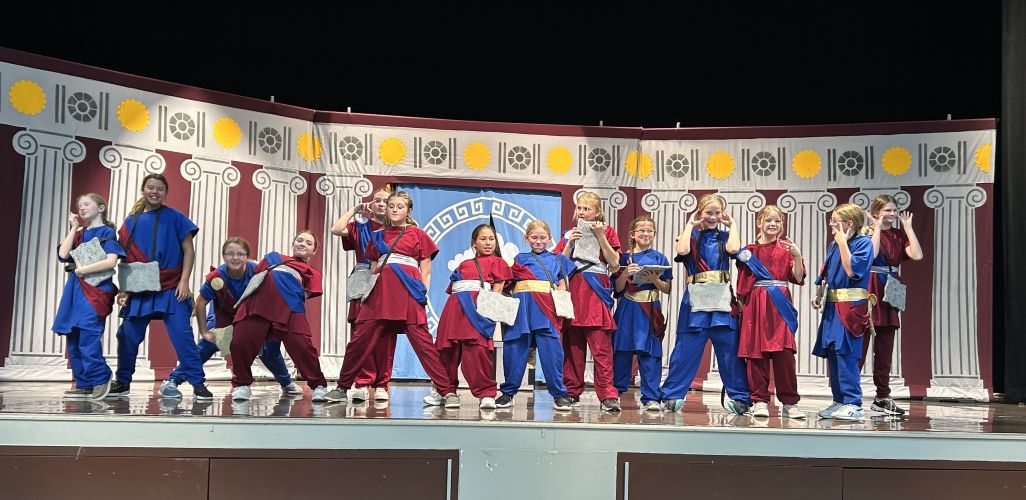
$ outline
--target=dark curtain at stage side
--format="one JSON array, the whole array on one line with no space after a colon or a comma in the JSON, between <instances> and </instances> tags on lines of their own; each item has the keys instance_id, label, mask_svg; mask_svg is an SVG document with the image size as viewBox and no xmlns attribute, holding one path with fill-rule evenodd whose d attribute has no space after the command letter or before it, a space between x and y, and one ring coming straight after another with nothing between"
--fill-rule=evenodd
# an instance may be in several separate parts
<instances>
[{"instance_id":1,"label":"dark curtain at stage side","mask_svg":"<svg viewBox=\"0 0 1026 500\"><path fill-rule=\"evenodd\" d=\"M998 233L997 247L1001 253L1000 266L997 270L995 284L1002 300L995 302L996 317L1004 320L996 325L995 332L1004 336L1004 357L994 361L1004 363L1004 390L1007 402L1026 402L1026 317L1016 313L1022 303L1022 291L1026 289L1026 261L1019 257L1026 246L1026 234L1022 230L1022 220L1026 220L1026 198L1022 191L1026 184L1026 3L1016 0L1003 0L1002 118L999 124L999 163L997 168L998 188L1000 196L997 214L1001 229ZM1001 346L1001 338L995 338L995 344ZM996 370L1000 370L1001 364L995 364Z\"/></svg>"}]
</instances>

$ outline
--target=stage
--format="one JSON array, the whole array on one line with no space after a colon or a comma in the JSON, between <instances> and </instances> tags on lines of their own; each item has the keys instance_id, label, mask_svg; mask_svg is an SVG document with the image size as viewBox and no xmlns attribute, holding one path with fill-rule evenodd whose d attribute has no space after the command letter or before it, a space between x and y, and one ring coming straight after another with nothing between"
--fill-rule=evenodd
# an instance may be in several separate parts
<instances>
[{"instance_id":1,"label":"stage","mask_svg":"<svg viewBox=\"0 0 1026 500\"><path fill-rule=\"evenodd\" d=\"M811 416L805 421L779 418L775 407L770 418L731 415L719 407L719 394L692 392L682 412L643 412L635 388L622 395L623 413L602 412L593 393L586 393L579 409L556 413L544 388L518 393L513 409L479 410L476 399L463 389L460 409L424 408L420 399L431 390L426 384L396 383L389 402L311 404L308 388L302 397L283 397L273 381L255 384L251 402L231 402L228 383L212 382L213 403L195 403L186 384L183 400L159 400L153 382L135 383L130 398L100 402L60 400L67 383L0 383L0 484L14 485L13 498L91 497L196 498L304 498L333 491L339 498L366 494L374 498L632 498L672 488L681 492L719 494L721 498L747 497L756 481L764 498L850 498L883 486L912 497L959 498L968 491L981 498L1023 498L1026 493L1026 407L1013 405L932 401L898 401L911 411L904 419L867 412L864 423L817 420L814 413L830 402L821 398L804 398L799 406ZM83 493L79 479L91 485Z\"/></svg>"}]
</instances>

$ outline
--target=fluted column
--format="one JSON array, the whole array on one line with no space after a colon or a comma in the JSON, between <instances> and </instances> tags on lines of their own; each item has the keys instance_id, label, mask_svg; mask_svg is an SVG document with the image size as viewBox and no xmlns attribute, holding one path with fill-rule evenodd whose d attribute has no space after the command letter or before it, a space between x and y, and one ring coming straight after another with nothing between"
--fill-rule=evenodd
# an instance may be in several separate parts
<instances>
[{"instance_id":1,"label":"fluted column","mask_svg":"<svg viewBox=\"0 0 1026 500\"><path fill-rule=\"evenodd\" d=\"M189 283L192 290L197 292L210 268L221 265L221 245L228 235L228 214L231 188L239 184L241 176L240 171L229 162L225 161L197 158L184 160L180 168L181 175L190 182L190 192L189 217L201 229L194 239L196 254L193 268ZM230 379L231 373L227 369L223 357L218 353L207 362L204 368L207 378L213 380Z\"/></svg>"},{"instance_id":2,"label":"fluted column","mask_svg":"<svg viewBox=\"0 0 1026 500\"><path fill-rule=\"evenodd\" d=\"M642 197L641 205L644 210L650 213L656 224L656 237L653 246L668 257L672 262L676 254L675 239L684 229L687 223L687 217L698 206L696 197L685 190L654 190ZM685 283L680 278L684 276L681 264L672 264L674 279L669 296L663 300L663 309L667 322L667 333L663 340L663 377L665 377L670 355L676 340L676 327L680 306L686 287Z\"/></svg>"},{"instance_id":3,"label":"fluted column","mask_svg":"<svg viewBox=\"0 0 1026 500\"><path fill-rule=\"evenodd\" d=\"M880 195L891 195L895 200L899 211L907 209L911 202L911 195L903 190L897 189L863 188L851 196L849 201L868 211L873 199ZM899 329L895 334L892 364L892 370L890 377L891 397L906 398L910 397L910 392L902 375L901 366L901 341L902 329ZM874 354L871 348L867 353L861 376L861 383L864 394L875 394L875 385L873 381L873 372ZM900 227L901 219L896 217L894 227Z\"/></svg>"},{"instance_id":4,"label":"fluted column","mask_svg":"<svg viewBox=\"0 0 1026 500\"><path fill-rule=\"evenodd\" d=\"M0 370L0 380L67 380L70 372L66 368L64 337L53 334L50 329L67 275L55 257L56 249L67 230L67 217L71 195L71 177L74 164L85 158L86 150L84 144L72 137L31 130L24 130L14 134L13 148L25 158L24 162L21 216L17 236L18 253L14 283L14 303L9 354Z\"/></svg>"},{"instance_id":5,"label":"fluted column","mask_svg":"<svg viewBox=\"0 0 1026 500\"><path fill-rule=\"evenodd\" d=\"M347 321L348 305L346 299L346 279L356 262L355 252L346 252L342 247L341 239L330 234L331 225L347 211L371 193L373 189L371 182L361 177L341 175L327 174L318 179L315 185L317 192L325 198L325 214L323 231L321 236L323 265L322 273L324 289L334 291L322 297L320 359L322 370L327 374L337 374L340 370L346 344L349 340L350 328Z\"/></svg>"},{"instance_id":6,"label":"fluted column","mask_svg":"<svg viewBox=\"0 0 1026 500\"><path fill-rule=\"evenodd\" d=\"M265 167L254 172L252 179L253 185L262 191L257 255L261 256L271 251L277 251L287 254L291 254L291 243L297 229L297 197L305 192L308 186L305 178L293 171L269 167Z\"/></svg>"},{"instance_id":7,"label":"fluted column","mask_svg":"<svg viewBox=\"0 0 1026 500\"><path fill-rule=\"evenodd\" d=\"M816 276L824 262L828 233L826 214L835 208L837 201L835 195L823 190L804 191L789 191L778 197L777 204L786 215L786 233L799 247L806 262L807 270L806 285L799 287L791 286L793 301L798 312L799 327L796 340L797 350L796 360L799 392L804 395L830 396L830 391L825 360L811 354L817 335L821 311L812 308L811 303L816 288L814 283Z\"/></svg>"},{"instance_id":8,"label":"fluted column","mask_svg":"<svg viewBox=\"0 0 1026 500\"><path fill-rule=\"evenodd\" d=\"M978 342L976 230L974 210L987 202L986 191L975 185L937 186L926 191L923 198L928 208L934 208L934 256L931 335L932 377L926 397L969 399L987 402L988 394L981 377Z\"/></svg>"}]
</instances>

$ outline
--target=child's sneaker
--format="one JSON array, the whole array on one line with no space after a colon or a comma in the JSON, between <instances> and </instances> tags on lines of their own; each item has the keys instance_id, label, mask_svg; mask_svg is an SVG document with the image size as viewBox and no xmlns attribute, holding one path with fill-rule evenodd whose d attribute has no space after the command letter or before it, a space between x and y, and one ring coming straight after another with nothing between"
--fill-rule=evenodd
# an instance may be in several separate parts
<instances>
[{"instance_id":1,"label":"child's sneaker","mask_svg":"<svg viewBox=\"0 0 1026 500\"><path fill-rule=\"evenodd\" d=\"M495 398L489 397L485 397L480 400L479 407L481 409L495 409L497 406Z\"/></svg>"},{"instance_id":2,"label":"child's sneaker","mask_svg":"<svg viewBox=\"0 0 1026 500\"><path fill-rule=\"evenodd\" d=\"M614 398L607 398L601 402L601 409L606 411L615 412L619 412L622 410L620 404L618 400Z\"/></svg>"},{"instance_id":3,"label":"child's sneaker","mask_svg":"<svg viewBox=\"0 0 1026 500\"><path fill-rule=\"evenodd\" d=\"M803 420L807 417L805 413L795 405L784 404L781 413L782 417L786 418Z\"/></svg>"},{"instance_id":4,"label":"child's sneaker","mask_svg":"<svg viewBox=\"0 0 1026 500\"><path fill-rule=\"evenodd\" d=\"M860 421L864 420L864 414L863 409L859 406L849 404L845 404L832 413L832 418L840 420Z\"/></svg>"},{"instance_id":5,"label":"child's sneaker","mask_svg":"<svg viewBox=\"0 0 1026 500\"><path fill-rule=\"evenodd\" d=\"M750 407L749 403L745 401L739 400L728 400L725 405L727 410L737 415L743 415L749 411Z\"/></svg>"},{"instance_id":6,"label":"child's sneaker","mask_svg":"<svg viewBox=\"0 0 1026 500\"><path fill-rule=\"evenodd\" d=\"M367 387L355 387L349 391L348 396L349 399L356 403L362 402L367 400L369 396Z\"/></svg>"},{"instance_id":7,"label":"child's sneaker","mask_svg":"<svg viewBox=\"0 0 1026 500\"><path fill-rule=\"evenodd\" d=\"M193 386L194 396L194 401L213 401L213 394L203 385Z\"/></svg>"},{"instance_id":8,"label":"child's sneaker","mask_svg":"<svg viewBox=\"0 0 1026 500\"><path fill-rule=\"evenodd\" d=\"M570 396L560 396L553 399L553 408L558 411L570 411L572 408L572 402Z\"/></svg>"},{"instance_id":9,"label":"child's sneaker","mask_svg":"<svg viewBox=\"0 0 1026 500\"><path fill-rule=\"evenodd\" d=\"M247 385L241 385L236 387L232 391L232 399L235 401L243 401L250 400L252 396L251 388Z\"/></svg>"},{"instance_id":10,"label":"child's sneaker","mask_svg":"<svg viewBox=\"0 0 1026 500\"><path fill-rule=\"evenodd\" d=\"M304 394L303 389L297 384L293 381L287 385L281 387L282 393L286 395L300 396Z\"/></svg>"},{"instance_id":11,"label":"child's sneaker","mask_svg":"<svg viewBox=\"0 0 1026 500\"><path fill-rule=\"evenodd\" d=\"M644 411L652 411L657 412L662 410L662 405L657 401L650 401L644 404Z\"/></svg>"},{"instance_id":12,"label":"child's sneaker","mask_svg":"<svg viewBox=\"0 0 1026 500\"><path fill-rule=\"evenodd\" d=\"M665 409L672 412L679 412L684 406L684 399L668 399L662 401L662 404Z\"/></svg>"},{"instance_id":13,"label":"child's sneaker","mask_svg":"<svg viewBox=\"0 0 1026 500\"><path fill-rule=\"evenodd\" d=\"M87 399L91 396L93 392L93 388L76 388L74 389L68 390L63 393L63 399Z\"/></svg>"},{"instance_id":14,"label":"child's sneaker","mask_svg":"<svg viewBox=\"0 0 1026 500\"><path fill-rule=\"evenodd\" d=\"M514 403L514 399L512 395L502 394L496 399L495 404L496 408L511 408Z\"/></svg>"},{"instance_id":15,"label":"child's sneaker","mask_svg":"<svg viewBox=\"0 0 1026 500\"><path fill-rule=\"evenodd\" d=\"M891 415L903 416L906 412L894 402L894 400L890 398L886 398L882 399L876 400L871 404L871 410Z\"/></svg>"},{"instance_id":16,"label":"child's sneaker","mask_svg":"<svg viewBox=\"0 0 1026 500\"><path fill-rule=\"evenodd\" d=\"M184 396L178 388L178 384L175 380L168 379L162 383L158 390L159 397L164 398L178 399Z\"/></svg>"},{"instance_id":17,"label":"child's sneaker","mask_svg":"<svg viewBox=\"0 0 1026 500\"><path fill-rule=\"evenodd\" d=\"M423 404L430 406L442 406L445 402L445 398L439 394L435 391L433 391L428 395L423 398Z\"/></svg>"},{"instance_id":18,"label":"child's sneaker","mask_svg":"<svg viewBox=\"0 0 1026 500\"><path fill-rule=\"evenodd\" d=\"M455 408L460 408L461 404L460 397L457 393L450 393L444 397L444 407L452 409Z\"/></svg>"},{"instance_id":19,"label":"child's sneaker","mask_svg":"<svg viewBox=\"0 0 1026 500\"><path fill-rule=\"evenodd\" d=\"M751 410L754 417L769 417L770 413L768 407L768 403L759 401L754 403Z\"/></svg>"},{"instance_id":20,"label":"child's sneaker","mask_svg":"<svg viewBox=\"0 0 1026 500\"><path fill-rule=\"evenodd\" d=\"M844 404L837 402L832 402L832 404L826 408L818 412L818 417L821 419L828 419L832 418L833 413L840 408Z\"/></svg>"}]
</instances>

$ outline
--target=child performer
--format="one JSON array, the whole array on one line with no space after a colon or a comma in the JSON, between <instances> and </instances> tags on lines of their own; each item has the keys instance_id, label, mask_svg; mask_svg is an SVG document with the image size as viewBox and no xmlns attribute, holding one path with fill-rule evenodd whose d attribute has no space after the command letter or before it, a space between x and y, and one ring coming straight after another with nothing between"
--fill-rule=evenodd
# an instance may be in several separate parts
<instances>
[{"instance_id":1,"label":"child performer","mask_svg":"<svg viewBox=\"0 0 1026 500\"><path fill-rule=\"evenodd\" d=\"M77 204L78 213L69 213L68 221L70 229L58 248L58 260L67 264L65 269L73 272L65 284L52 329L56 334L66 336L68 355L76 388L65 392L64 397L70 399L102 399L107 396L112 380L112 373L103 356L102 337L106 318L111 313L117 288L109 278L94 286L82 278L88 274L111 270L117 265L117 259L126 255L116 239L115 227L107 220L107 203L99 194L90 193L79 197ZM97 238L106 256L104 260L79 267L74 265L70 253L72 249Z\"/></svg>"},{"instance_id":2,"label":"child performer","mask_svg":"<svg viewBox=\"0 0 1026 500\"><path fill-rule=\"evenodd\" d=\"M234 330L230 346L232 361L232 399L242 401L252 398L250 386L253 381L251 365L268 340L280 340L293 360L300 375L312 389L312 401L325 401L326 381L321 370L316 348L312 343L311 330L306 314L305 300L322 295L321 273L308 262L317 250L316 236L310 231L305 230L298 233L292 243L292 257L274 251L267 253L254 269L255 274L267 271L259 285L252 282L247 286L248 296L244 292L234 317Z\"/></svg>"},{"instance_id":3,"label":"child performer","mask_svg":"<svg viewBox=\"0 0 1026 500\"><path fill-rule=\"evenodd\" d=\"M327 400L339 402L347 401L347 391L379 342L387 342L389 337L405 332L413 349L434 385L435 391L423 399L426 404L436 406L446 403L448 399L458 401L456 390L442 364L427 327L426 307L431 271L431 261L438 251L437 246L425 232L417 227L410 215L414 202L407 193L400 191L389 196L387 203L386 223L384 228L372 234L373 240L366 250L366 258L377 261L375 270L379 278L361 308L348 344L336 388L326 395Z\"/></svg>"},{"instance_id":4,"label":"child performer","mask_svg":"<svg viewBox=\"0 0 1026 500\"><path fill-rule=\"evenodd\" d=\"M549 227L544 221L534 220L528 224L524 235L531 251L519 253L515 258L512 270L515 296L520 299L520 305L514 325L503 328L503 357L504 381L499 388L501 394L496 401L497 408L508 408L513 406L513 400L522 382L531 347L536 346L546 381L547 389L552 396L554 410L571 411L572 402L563 383L563 351L560 341L560 326L564 319L557 316L551 290L565 290L566 271L572 268L572 262L561 254L554 254L546 251L552 237Z\"/></svg>"},{"instance_id":5,"label":"child performer","mask_svg":"<svg viewBox=\"0 0 1026 500\"><path fill-rule=\"evenodd\" d=\"M829 244L823 270L816 280L818 287L812 306L817 309L824 308L812 354L827 359L833 403L818 413L820 419L863 420L864 414L861 405L862 392L858 365L865 334L871 330L870 306L875 299L868 290L873 250L871 238L860 234L864 224L864 210L848 202L837 207L831 214L830 225L835 240ZM828 290L824 304L824 290Z\"/></svg>"},{"instance_id":6,"label":"child performer","mask_svg":"<svg viewBox=\"0 0 1026 500\"><path fill-rule=\"evenodd\" d=\"M373 193L373 197L371 202L356 205L340 217L331 227L331 234L342 237L343 250L355 252L357 262L356 269L370 269L370 263L365 254L366 247L371 241L371 234L383 227L387 206L387 202L392 190L386 185ZM388 385L391 376L397 336L390 336L377 344L373 353L361 369L355 381L355 388L349 391L349 398L356 402L363 401L371 397L378 401L389 401ZM359 314L363 301L355 299L350 301L347 319L351 330Z\"/></svg>"},{"instance_id":7,"label":"child performer","mask_svg":"<svg viewBox=\"0 0 1026 500\"><path fill-rule=\"evenodd\" d=\"M205 363L219 350L209 329L217 327L227 327L233 323L236 312L235 305L254 275L255 262L249 260L251 250L248 241L240 237L229 237L222 245L222 256L224 263L206 275L195 301L194 311L197 321L200 337L196 347L201 363ZM277 340L269 340L264 343L260 358L264 364L272 373L284 394L295 395L303 395L303 390L293 382L281 352L281 342ZM185 378L179 365L160 386L159 395L165 398L181 398L182 394L177 387ZM212 313L208 315L208 304Z\"/></svg>"},{"instance_id":8,"label":"child performer","mask_svg":"<svg viewBox=\"0 0 1026 500\"><path fill-rule=\"evenodd\" d=\"M874 230L872 236L875 257L871 269L869 291L880 299L873 308L872 313L874 328L872 339L863 341L862 356L859 362L860 370L864 364L872 342L874 355L873 378L876 389L876 395L871 410L893 415L904 415L905 411L890 398L890 376L895 334L900 327L899 310L882 299L888 280L899 278L901 261L910 259L916 261L923 259L923 252L912 225L913 213L906 212L900 213L901 229L895 228L894 224L899 218L896 201L891 196L882 195L875 198L870 206L870 214L873 219Z\"/></svg>"},{"instance_id":9,"label":"child performer","mask_svg":"<svg viewBox=\"0 0 1026 500\"><path fill-rule=\"evenodd\" d=\"M575 227L556 246L552 251L573 258L575 243L583 237L576 225L579 220L589 222L600 247L599 263L575 259L576 271L570 276L569 287L574 305L574 317L564 328L562 340L565 357L563 375L570 396L575 404L579 403L580 397L584 390L584 374L587 350L590 349L594 363L594 387L603 410L620 411L617 391L613 384L612 355L612 332L617 328L612 316L613 296L609 273L618 271L620 242L614 229L605 224L601 200L594 192L583 192L577 197L574 221Z\"/></svg>"},{"instance_id":10,"label":"child performer","mask_svg":"<svg viewBox=\"0 0 1026 500\"><path fill-rule=\"evenodd\" d=\"M633 357L637 355L641 381L641 404L646 411L661 411L659 387L661 376L662 341L666 326L662 310L660 293L669 295L672 276L669 260L665 255L652 248L655 232L655 222L650 216L640 216L631 223L628 252L620 255L620 271L615 282L616 293L620 296L614 317L617 329L613 336L614 358L614 380L618 393L627 391L631 379ZM644 265L668 266L662 273L651 269L640 274L642 284L635 284L632 279Z\"/></svg>"},{"instance_id":11,"label":"child performer","mask_svg":"<svg viewBox=\"0 0 1026 500\"><path fill-rule=\"evenodd\" d=\"M135 204L119 232L119 240L126 253L126 263L156 261L160 269L160 292L131 293L123 292L118 295L123 321L118 332L118 366L110 394L118 397L128 395L136 364L136 357L150 320L162 319L178 358L184 378L193 386L194 401L212 401L213 396L204 385L205 377L195 345L195 339L191 324L193 309L193 298L189 283L195 256L193 238L199 229L190 219L180 212L164 205L168 190L168 180L161 174L148 174L142 179L142 196Z\"/></svg>"},{"instance_id":12,"label":"child performer","mask_svg":"<svg viewBox=\"0 0 1026 500\"><path fill-rule=\"evenodd\" d=\"M436 343L442 363L446 369L454 386L458 383L457 367L461 365L473 395L480 399L480 409L495 409L496 383L493 375L494 365L490 354L494 348L492 338L497 323L478 313L476 307L478 292L482 286L487 286L496 292L501 292L507 282L514 279L510 267L499 254L495 229L487 223L476 227L472 233L471 244L475 251L475 258L462 261L451 276L448 291L450 295L443 309L438 323ZM458 398L453 401L446 401L446 407L459 407Z\"/></svg>"},{"instance_id":13,"label":"child performer","mask_svg":"<svg viewBox=\"0 0 1026 500\"><path fill-rule=\"evenodd\" d=\"M731 399L725 403L726 409L738 415L748 412L750 399L745 368L738 357L737 312L730 287L730 259L735 257L740 247L738 230L729 214L725 212L726 202L722 196L708 193L699 200L697 209L689 220L685 230L677 237L675 261L684 262L688 275L688 287L683 297L678 318L676 343L670 357L668 373L661 390L661 398L667 410L678 411L683 407L684 398L696 374L707 343L712 341L726 395ZM716 298L716 307L701 311L693 311L693 296L697 293ZM727 227L726 231L717 228L721 222Z\"/></svg>"},{"instance_id":14,"label":"child performer","mask_svg":"<svg viewBox=\"0 0 1026 500\"><path fill-rule=\"evenodd\" d=\"M797 407L798 400L795 354L796 350L795 335L798 326L797 312L793 305L788 283L804 285L805 268L800 251L795 243L784 237L784 215L776 205L767 205L756 213L757 242L747 246L738 253L738 299L743 307L741 320L738 356L747 360L748 380L753 399L752 416L769 417L769 378L771 361L777 398L783 405L781 417L803 419L807 416Z\"/></svg>"}]
</instances>

